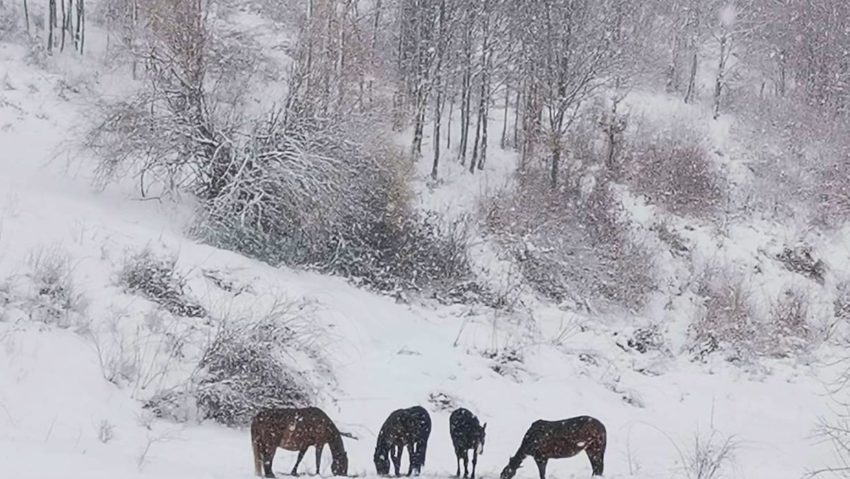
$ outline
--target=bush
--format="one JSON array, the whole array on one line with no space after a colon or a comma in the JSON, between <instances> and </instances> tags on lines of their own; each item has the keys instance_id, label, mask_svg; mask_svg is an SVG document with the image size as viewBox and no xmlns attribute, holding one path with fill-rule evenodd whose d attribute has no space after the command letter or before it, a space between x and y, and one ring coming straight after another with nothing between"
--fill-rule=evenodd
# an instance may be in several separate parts
<instances>
[{"instance_id":1,"label":"bush","mask_svg":"<svg viewBox=\"0 0 850 479\"><path fill-rule=\"evenodd\" d=\"M707 435L695 434L692 448L686 452L685 461L685 471L689 479L714 479L719 478L725 469L734 462L739 444L733 436L725 436L713 430Z\"/></svg>"},{"instance_id":2,"label":"bush","mask_svg":"<svg viewBox=\"0 0 850 479\"><path fill-rule=\"evenodd\" d=\"M104 107L102 120L91 130L83 145L101 157L97 176L104 183L129 175L139 176L143 195L154 185L168 193L183 188L199 198L199 222L193 229L194 236L215 246L234 250L272 264L306 267L343 275L383 291L433 289L450 298L453 285L471 280L463 231L417 215L409 206L407 178L409 163L379 137L390 128L381 122L382 114L333 116L316 107L319 102L300 69L294 69L284 106L270 110L264 117L249 116L237 102L228 103L208 89L202 78L214 72L220 78L217 84L229 84L239 78L239 72L219 70L210 56L209 45L196 45L207 27L199 19L185 34L176 26L153 24L150 40L152 47L167 53L153 57L147 86L128 101ZM195 80L190 84L181 81L186 78Z\"/></svg>"},{"instance_id":3,"label":"bush","mask_svg":"<svg viewBox=\"0 0 850 479\"><path fill-rule=\"evenodd\" d=\"M640 128L623 146L622 158L617 167L617 174L634 192L645 195L651 203L659 205L676 215L689 215L698 217L709 216L718 211L723 205L725 197L725 187L716 166L696 132L671 127L657 132L645 132Z\"/></svg>"},{"instance_id":4,"label":"bush","mask_svg":"<svg viewBox=\"0 0 850 479\"><path fill-rule=\"evenodd\" d=\"M847 115L835 115L815 105L811 105L790 96L786 98L773 98L766 102L764 98L753 98L735 112L742 120L738 125L748 125L748 129L737 136L745 149L755 152L756 158L747 165L752 169L756 194L767 199L774 210L794 214L802 214L807 222L828 228L846 221L850 216L850 197L847 193L850 183L845 173L850 165L850 144L845 133L850 125Z\"/></svg>"},{"instance_id":5,"label":"bush","mask_svg":"<svg viewBox=\"0 0 850 479\"><path fill-rule=\"evenodd\" d=\"M773 350L768 352L776 356L786 356L792 353L799 352L810 346L814 336L810 320L810 297L804 290L796 288L787 288L771 303L769 323L772 327L773 337L769 344L773 345Z\"/></svg>"},{"instance_id":6,"label":"bush","mask_svg":"<svg viewBox=\"0 0 850 479\"><path fill-rule=\"evenodd\" d=\"M236 325L223 325L212 342L206 349L199 364L200 373L194 395L202 417L230 426L243 426L248 424L255 413L266 407L300 407L314 404L316 397L309 380L292 364L296 357L291 352L305 349L306 331L297 324L284 308L277 308L265 318Z\"/></svg>"},{"instance_id":7,"label":"bush","mask_svg":"<svg viewBox=\"0 0 850 479\"><path fill-rule=\"evenodd\" d=\"M582 304L588 299L604 300L635 309L642 306L647 296L655 287L651 257L647 251L632 240L620 206L613 193L610 182L604 177L590 173L559 189L551 189L543 172L532 170L519 177L515 188L500 197L486 200L490 203L486 218L487 227L514 255L524 277L537 292L548 298L559 302L570 300Z\"/></svg>"},{"instance_id":8,"label":"bush","mask_svg":"<svg viewBox=\"0 0 850 479\"><path fill-rule=\"evenodd\" d=\"M267 157L261 167L243 169L238 176L224 178L228 186L205 202L203 219L195 231L202 239L217 246L238 251L270 263L307 267L344 276L381 291L392 292L431 289L450 297L456 285L471 278L467 255L467 233L463 221L444 224L434 215L421 217L408 207L406 167L396 153L387 147L374 146L375 150L345 140L346 132L315 123L284 126L291 136L254 147L257 152L276 151L280 157ZM256 138L271 138L276 136L269 132ZM279 127L267 125L272 131Z\"/></svg>"},{"instance_id":9,"label":"bush","mask_svg":"<svg viewBox=\"0 0 850 479\"><path fill-rule=\"evenodd\" d=\"M186 295L185 288L185 278L179 275L176 270L176 257L170 258L156 257L150 249L146 249L141 252L127 259L119 276L119 283L129 292L140 294L176 315L190 317L206 317L206 310Z\"/></svg>"},{"instance_id":10,"label":"bush","mask_svg":"<svg viewBox=\"0 0 850 479\"><path fill-rule=\"evenodd\" d=\"M699 279L697 293L704 301L701 314L690 327L693 344L692 350L699 359L720 350L726 350L732 354L734 359L741 359L748 356L757 349L757 340L760 336L761 331L755 321L756 314L751 301L752 294L745 279L740 275L708 268Z\"/></svg>"},{"instance_id":11,"label":"bush","mask_svg":"<svg viewBox=\"0 0 850 479\"><path fill-rule=\"evenodd\" d=\"M691 326L691 333L694 344L692 350L699 359L718 351L726 351L730 360L748 360L757 356L769 355L783 357L806 348L813 338L809 312L810 298L804 290L789 287L768 304L767 310L763 312L758 308L748 280L739 274L708 269L699 280L698 294L704 301L702 313Z\"/></svg>"},{"instance_id":12,"label":"bush","mask_svg":"<svg viewBox=\"0 0 850 479\"><path fill-rule=\"evenodd\" d=\"M76 291L72 281L70 258L65 252L55 250L40 250L30 255L28 261L30 269L29 279L32 283L32 292L29 299L30 316L36 320L62 327L82 326L83 316L87 307L87 302L82 294Z\"/></svg>"},{"instance_id":13,"label":"bush","mask_svg":"<svg viewBox=\"0 0 850 479\"><path fill-rule=\"evenodd\" d=\"M794 247L786 247L775 257L790 271L804 276L823 285L825 280L826 268L826 264L820 259L815 260L812 256L812 247L805 245L798 245Z\"/></svg>"}]
</instances>

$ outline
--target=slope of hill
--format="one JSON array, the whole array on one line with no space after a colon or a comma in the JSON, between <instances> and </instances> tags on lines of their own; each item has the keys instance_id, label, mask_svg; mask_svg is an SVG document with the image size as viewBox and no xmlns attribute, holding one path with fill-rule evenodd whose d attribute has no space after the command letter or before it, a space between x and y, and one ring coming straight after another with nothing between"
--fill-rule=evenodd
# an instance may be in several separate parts
<instances>
[{"instance_id":1,"label":"slope of hill","mask_svg":"<svg viewBox=\"0 0 850 479\"><path fill-rule=\"evenodd\" d=\"M424 476L443 477L454 473L455 462L447 431L450 406L466 405L488 423L487 449L479 465L480 477L496 477L532 420L590 414L605 422L609 433L606 478L692 477L699 454L717 454L728 437L735 443L733 461L724 466L729 477L794 478L831 463L831 446L811 438L819 417L831 411L823 383L839 372L829 345L810 355L810 360L776 359L738 367L712 355L706 363L694 362L677 348L641 352L627 344L635 330L629 318L566 312L524 291L523 307L512 313L475 305L406 304L357 288L340 278L270 266L193 241L185 236L192 205L136 199L132 184L96 191L90 185L91 164L85 159L66 160L67 142L72 141L96 90L116 80L93 63L81 68L48 58L43 66L31 64L26 47L5 42L0 46L0 383L0 472L6 478L78 477L95 478L250 477L253 471L248 432L192 420L179 423L154 418L144 402L190 377L218 326L207 319L161 314L155 303L123 287L119 277L128 260L146 248L175 257L190 296L218 318L260 316L279 302L297 310L322 357L320 362L293 350L291 360L307 373L322 406L339 425L361 439L347 442L352 474L374 477L371 459L376 432L390 410L415 404L427 405L435 422ZM514 169L511 155L497 153L483 176L448 175L446 183L432 187L424 181L425 165L415 178L421 207L452 216L477 203L472 197L505 185ZM729 254L746 264L758 260L759 243L783 234L758 225L738 225L728 234ZM498 246L484 241L472 245L477 269L496 285L509 273L510 261L498 258ZM555 477L589 477L585 457L550 462L549 474ZM41 286L56 271L73 290L60 293L68 300L58 314ZM173 359L158 352L168 337L181 337L186 347ZM660 312L674 329L685 329L687 308ZM694 229L690 243L714 251L713 235ZM295 456L280 452L275 470L288 471ZM635 200L634 218L651 218L651 208ZM529 463L518 475L523 479L537 477ZM301 468L312 472L311 454ZM330 475L326 459L321 475ZM673 283L677 268L668 268ZM166 326L151 326L155 317Z\"/></svg>"}]
</instances>

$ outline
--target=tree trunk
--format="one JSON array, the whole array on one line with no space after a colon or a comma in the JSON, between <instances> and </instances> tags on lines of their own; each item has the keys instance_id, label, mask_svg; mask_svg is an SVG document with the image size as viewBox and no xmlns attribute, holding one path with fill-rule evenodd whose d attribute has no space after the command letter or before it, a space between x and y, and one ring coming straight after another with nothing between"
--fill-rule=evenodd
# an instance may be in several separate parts
<instances>
[{"instance_id":1,"label":"tree trunk","mask_svg":"<svg viewBox=\"0 0 850 479\"><path fill-rule=\"evenodd\" d=\"M136 46L136 37L138 29L138 21L139 13L138 0L131 0L131 21L132 29L129 41L129 45L132 55L132 76L134 80L138 79L137 70L137 61L138 55L135 54Z\"/></svg>"},{"instance_id":2,"label":"tree trunk","mask_svg":"<svg viewBox=\"0 0 850 479\"><path fill-rule=\"evenodd\" d=\"M688 83L684 100L685 103L691 103L695 94L696 80L697 71L698 67L698 54L695 52L692 57L692 59Z\"/></svg>"},{"instance_id":3,"label":"tree trunk","mask_svg":"<svg viewBox=\"0 0 850 479\"><path fill-rule=\"evenodd\" d=\"M65 46L66 33L67 17L66 9L65 0L59 0L61 7L61 17L62 15L61 24L61 33L60 48L60 52L64 52Z\"/></svg>"},{"instance_id":4,"label":"tree trunk","mask_svg":"<svg viewBox=\"0 0 850 479\"><path fill-rule=\"evenodd\" d=\"M438 168L439 164L441 147L440 141L440 135L442 112L443 92L441 87L438 87L434 116L433 140L434 154L431 175L432 179L436 180L438 175Z\"/></svg>"},{"instance_id":5,"label":"tree trunk","mask_svg":"<svg viewBox=\"0 0 850 479\"><path fill-rule=\"evenodd\" d=\"M506 147L508 126L509 112L510 94L510 90L507 83L505 85L505 99L503 119L503 126L500 141L500 147L503 151Z\"/></svg>"},{"instance_id":6,"label":"tree trunk","mask_svg":"<svg viewBox=\"0 0 850 479\"><path fill-rule=\"evenodd\" d=\"M55 0L49 0L48 11L48 35L47 46L48 52L52 52L54 43L54 28L56 13L56 5Z\"/></svg>"},{"instance_id":7,"label":"tree trunk","mask_svg":"<svg viewBox=\"0 0 850 479\"><path fill-rule=\"evenodd\" d=\"M725 80L725 76L726 62L728 54L728 34L724 26L720 39L720 56L717 73L715 81L715 85L713 103L713 117L715 120L719 118L720 114L722 93Z\"/></svg>"},{"instance_id":8,"label":"tree trunk","mask_svg":"<svg viewBox=\"0 0 850 479\"><path fill-rule=\"evenodd\" d=\"M447 85L447 89L451 92L448 113L447 121L446 140L446 149L450 150L451 146L452 132L452 120L455 102L455 93L453 92L453 88Z\"/></svg>"},{"instance_id":9,"label":"tree trunk","mask_svg":"<svg viewBox=\"0 0 850 479\"><path fill-rule=\"evenodd\" d=\"M488 145L488 128L489 122L490 98L491 94L490 89L490 61L489 59L490 53L486 53L487 58L485 71L482 80L482 97L479 104L479 114L481 118L481 129L482 131L479 160L477 163L477 168L482 171L487 161Z\"/></svg>"},{"instance_id":10,"label":"tree trunk","mask_svg":"<svg viewBox=\"0 0 850 479\"><path fill-rule=\"evenodd\" d=\"M346 1L338 21L337 58L335 68L337 96L337 111L341 113L344 103L345 87L343 71L345 67L345 41L346 43L344 23L350 1Z\"/></svg>"},{"instance_id":11,"label":"tree trunk","mask_svg":"<svg viewBox=\"0 0 850 479\"><path fill-rule=\"evenodd\" d=\"M464 26L464 41L463 45L464 53L464 69L462 78L461 103L461 130L459 148L459 157L461 165L465 165L468 144L469 130L471 121L471 88L472 66L472 35L471 31L473 23L470 19ZM471 11L466 14L471 17Z\"/></svg>"},{"instance_id":12,"label":"tree trunk","mask_svg":"<svg viewBox=\"0 0 850 479\"><path fill-rule=\"evenodd\" d=\"M781 50L778 56L778 63L779 75L778 84L777 88L778 96L785 97L786 93L787 78L786 77L786 55L784 50Z\"/></svg>"},{"instance_id":13,"label":"tree trunk","mask_svg":"<svg viewBox=\"0 0 850 479\"><path fill-rule=\"evenodd\" d=\"M561 158L561 140L556 136L552 140L552 152L550 176L551 188L557 188L558 184L559 171Z\"/></svg>"},{"instance_id":14,"label":"tree trunk","mask_svg":"<svg viewBox=\"0 0 850 479\"><path fill-rule=\"evenodd\" d=\"M23 0L24 13L25 19L26 30L29 35L30 32L30 22L29 15L28 2L27 0Z\"/></svg>"},{"instance_id":15,"label":"tree trunk","mask_svg":"<svg viewBox=\"0 0 850 479\"><path fill-rule=\"evenodd\" d=\"M479 107L479 113L477 117L475 135L472 152L472 156L470 161L469 170L470 173L474 173L478 159L479 146L481 135L482 117L481 112Z\"/></svg>"},{"instance_id":16,"label":"tree trunk","mask_svg":"<svg viewBox=\"0 0 850 479\"><path fill-rule=\"evenodd\" d=\"M76 43L78 46L78 50L80 54L84 54L85 36L85 13L84 0L77 0L77 12L76 33L75 37L76 39Z\"/></svg>"},{"instance_id":17,"label":"tree trunk","mask_svg":"<svg viewBox=\"0 0 850 479\"><path fill-rule=\"evenodd\" d=\"M516 150L519 146L519 134L520 112L521 110L520 105L521 91L523 87L521 82L516 92L514 104L514 114L513 137L513 148Z\"/></svg>"},{"instance_id":18,"label":"tree trunk","mask_svg":"<svg viewBox=\"0 0 850 479\"><path fill-rule=\"evenodd\" d=\"M438 21L439 23L439 36L437 40L436 63L434 81L437 90L436 95L434 117L433 144L434 152L431 176L435 181L437 178L441 147L440 131L443 111L444 93L445 88L442 79L442 72L444 52L447 40L446 35L447 31L445 5L446 7L446 0L440 1Z\"/></svg>"}]
</instances>

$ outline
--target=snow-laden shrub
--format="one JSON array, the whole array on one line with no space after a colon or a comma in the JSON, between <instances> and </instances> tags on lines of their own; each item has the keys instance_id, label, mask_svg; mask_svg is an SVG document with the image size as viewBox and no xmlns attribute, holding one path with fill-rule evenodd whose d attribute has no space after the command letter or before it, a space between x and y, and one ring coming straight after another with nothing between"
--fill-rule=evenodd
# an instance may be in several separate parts
<instances>
[{"instance_id":1,"label":"snow-laden shrub","mask_svg":"<svg viewBox=\"0 0 850 479\"><path fill-rule=\"evenodd\" d=\"M793 287L786 288L763 308L758 302L760 298L751 287L751 281L742 274L714 269L707 269L698 280L697 294L704 300L701 313L691 325L692 351L700 358L715 352L724 352L729 360L747 360L763 356L786 356L802 350L809 346L814 338L814 334L810 314L810 296L805 290Z\"/></svg>"},{"instance_id":2,"label":"snow-laden shrub","mask_svg":"<svg viewBox=\"0 0 850 479\"><path fill-rule=\"evenodd\" d=\"M697 293L704 301L701 313L691 325L692 350L699 359L718 351L725 350L737 358L749 357L758 347L761 331L756 320L757 313L752 302L752 293L745 278L740 275L708 268L698 279Z\"/></svg>"},{"instance_id":3,"label":"snow-laden shrub","mask_svg":"<svg viewBox=\"0 0 850 479\"><path fill-rule=\"evenodd\" d=\"M850 321L850 280L844 280L835 285L835 296L833 302L833 308L834 318L839 321Z\"/></svg>"},{"instance_id":4,"label":"snow-laden shrub","mask_svg":"<svg viewBox=\"0 0 850 479\"><path fill-rule=\"evenodd\" d=\"M73 283L70 258L64 251L57 249L39 249L31 254L28 259L30 285L31 289L27 303L31 318L61 327L84 327L84 314L87 307L87 301L83 295L77 291Z\"/></svg>"},{"instance_id":5,"label":"snow-laden shrub","mask_svg":"<svg viewBox=\"0 0 850 479\"><path fill-rule=\"evenodd\" d=\"M752 170L754 195L763 200L772 216L781 214L780 220L790 215L802 215L806 221L822 227L831 228L846 221L850 216L850 182L846 173L850 165L850 142L846 133L850 125L850 116L836 115L823 105L807 103L795 96L766 98L754 95L736 109L736 115L740 120L735 123L745 128L736 138L755 157L746 164Z\"/></svg>"},{"instance_id":6,"label":"snow-laden shrub","mask_svg":"<svg viewBox=\"0 0 850 479\"><path fill-rule=\"evenodd\" d=\"M220 178L224 185L221 190L205 192L203 219L195 230L200 237L214 245L242 252L270 263L309 267L344 276L383 291L434 289L449 297L456 285L471 278L467 256L467 234L464 222L446 223L435 216L420 216L409 207L406 164L396 151L377 142L371 146L347 140L353 133L312 120L276 117L269 122L288 121L288 125L268 123L266 133L253 135L259 142L243 152L246 156L234 162L243 165L237 170L224 170Z\"/></svg>"},{"instance_id":7,"label":"snow-laden shrub","mask_svg":"<svg viewBox=\"0 0 850 479\"><path fill-rule=\"evenodd\" d=\"M409 164L384 139L390 130L379 115L335 115L315 106L320 103L301 69L293 69L287 96L263 115L247 112L240 102L228 100L210 85L235 84L243 72L225 68L214 59L211 43L204 43L207 26L190 2L181 2L177 17L187 16L187 22L168 22L157 9L141 12L154 18L144 39L155 53L147 58L149 70L144 88L129 100L104 107L102 117L84 141L84 146L100 156L98 175L102 182L115 181L132 174L138 177L142 195L155 187L166 193L189 191L198 198L199 220L193 231L198 238L216 246L231 249L275 265L281 264L314 268L352 278L382 290L435 289L443 293L470 279L464 234L459 230L419 216L410 206L407 179ZM206 78L215 76L217 82L205 82Z\"/></svg>"},{"instance_id":8,"label":"snow-laden shrub","mask_svg":"<svg viewBox=\"0 0 850 479\"><path fill-rule=\"evenodd\" d=\"M736 453L741 445L734 437L722 434L713 429L707 434L695 433L692 446L683 450L678 449L683 460L684 471L688 479L718 479L723 476L725 471L734 464Z\"/></svg>"},{"instance_id":9,"label":"snow-laden shrub","mask_svg":"<svg viewBox=\"0 0 850 479\"><path fill-rule=\"evenodd\" d=\"M588 173L558 189L551 188L542 172L532 170L519 177L514 189L488 201L486 219L488 227L513 254L525 279L537 292L555 301L570 300L583 305L587 300L601 300L618 304L634 309L641 307L647 296L655 287L651 255L631 238L622 210L610 184L604 177Z\"/></svg>"},{"instance_id":10,"label":"snow-laden shrub","mask_svg":"<svg viewBox=\"0 0 850 479\"><path fill-rule=\"evenodd\" d=\"M806 277L823 285L825 280L826 266L822 259L815 259L812 255L812 250L811 246L805 245L797 245L793 247L785 247L776 257L789 271L797 273Z\"/></svg>"},{"instance_id":11,"label":"snow-laden shrub","mask_svg":"<svg viewBox=\"0 0 850 479\"><path fill-rule=\"evenodd\" d=\"M145 249L140 252L127 258L118 278L119 283L126 291L141 295L154 302L175 315L190 317L202 317L206 315L206 310L189 297L186 292L185 278L176 271L176 257L160 257L156 255L149 249Z\"/></svg>"},{"instance_id":12,"label":"snow-laden shrub","mask_svg":"<svg viewBox=\"0 0 850 479\"><path fill-rule=\"evenodd\" d=\"M428 401L431 405L430 409L433 411L442 412L449 412L459 408L460 401L454 396L448 393L441 391L435 391L428 394Z\"/></svg>"},{"instance_id":13,"label":"snow-laden shrub","mask_svg":"<svg viewBox=\"0 0 850 479\"><path fill-rule=\"evenodd\" d=\"M230 426L243 426L249 423L254 414L264 407L300 407L314 404L316 397L315 389L305 375L300 372L294 351L303 351L308 337L304 329L295 323L287 309L277 309L260 320L233 324L224 324L204 352L199 365L200 373L193 393L202 418L209 419Z\"/></svg>"},{"instance_id":14,"label":"snow-laden shrub","mask_svg":"<svg viewBox=\"0 0 850 479\"><path fill-rule=\"evenodd\" d=\"M798 288L788 288L772 301L769 312L773 333L772 350L768 353L778 356L783 356L803 350L811 345L814 335L810 314L810 296L805 290Z\"/></svg>"},{"instance_id":15,"label":"snow-laden shrub","mask_svg":"<svg viewBox=\"0 0 850 479\"><path fill-rule=\"evenodd\" d=\"M640 128L624 142L616 168L618 176L636 193L646 196L650 203L661 206L676 215L710 216L723 206L725 199L725 185L716 164L697 133L682 127L671 127L659 129Z\"/></svg>"}]
</instances>

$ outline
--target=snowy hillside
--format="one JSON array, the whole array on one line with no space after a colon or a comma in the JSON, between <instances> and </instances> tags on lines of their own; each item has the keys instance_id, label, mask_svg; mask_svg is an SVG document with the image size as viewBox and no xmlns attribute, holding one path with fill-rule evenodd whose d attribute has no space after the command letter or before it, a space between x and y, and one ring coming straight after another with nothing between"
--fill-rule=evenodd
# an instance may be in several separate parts
<instances>
[{"instance_id":1,"label":"snowy hillside","mask_svg":"<svg viewBox=\"0 0 850 479\"><path fill-rule=\"evenodd\" d=\"M720 179L704 199L655 194L660 184L640 177L670 168L647 160L644 170L623 168L615 182L580 157L602 149L580 125L563 140L573 147L562 167L572 175L561 190L535 197L524 169L545 161L508 142L518 105L495 95L487 106L486 165L471 175L453 145L441 150L447 131L456 143L463 129L461 112L447 107L440 141L426 124L414 166L388 175L394 197L386 200L391 231L405 231L403 199L408 194L412 217L434 215L442 227L464 237L458 276L438 275L433 284L416 275L382 290L399 273L365 253L351 261L376 262L347 276L347 253L369 245L347 243L343 232L332 262L287 266L285 253L266 262L257 249L228 250L226 240L198 233L199 216L209 221L255 192L208 198L191 188L169 190L164 177L148 178L120 165L103 188L105 160L88 143L105 107L146 91L145 75L157 75L157 59L135 65L132 48L122 49L107 0L90 5L86 55L43 51L44 6L34 7L31 34L25 34L20 19L0 24L0 478L253 478L250 434L240 415L272 392L280 402L312 403L323 408L341 429L359 437L345 440L351 477L376 477L372 456L379 428L390 411L418 404L428 408L434 424L423 477L453 477L456 464L449 433L449 413L463 405L488 424L486 447L478 468L480 478L497 478L532 421L590 415L604 422L608 432L605 478L799 478L842 462L832 443L817 434L821 421L836 416L836 388L845 370L843 303L850 260L847 228L817 228L800 219L817 208L788 199L788 215L771 217L784 191L761 194L765 153L751 144L769 138L750 117L731 111L716 119L710 102L683 103L677 93L643 86L628 92L614 111L629 118L623 156L633 159L667 141L678 146L674 158L698 144ZM293 3L214 1L208 21L218 69L239 69L241 83L213 82L220 116L234 122L265 112L300 88L338 88L338 103L353 102L350 125L369 125L327 148L348 155L343 162L318 153L307 159L335 167L372 165L368 146L405 161L418 128L405 122L376 141L396 99L379 77L308 76L292 82L305 55L296 48L303 11ZM320 209L297 216L294 224L325 239L324 221L351 221L345 189L357 190L362 177L352 173L337 191L334 179L277 177L289 187L316 195L291 201ZM558 218L595 207L588 199L601 190L617 215L611 256L599 237L583 236L584 216L562 228ZM217 150L247 155L240 174L274 134L256 134L268 125L257 119L251 142L239 143L247 130L222 126ZM187 132L177 120L161 130L109 130L130 143L156 139L158 147ZM586 456L549 461L549 478L591 477ZM272 382L248 365L232 366L216 354L270 358ZM575 112L582 122L610 106L602 93L599 107L590 100ZM280 450L274 472L286 476L297 454ZM265 210L243 209L242 218L266 226ZM517 477L537 478L537 468L529 457ZM342 202L333 208L311 203L326 194ZM436 179L432 176L435 141L443 154ZM700 91L711 91L713 75L694 79ZM0 15L21 16L21 9L0 3ZM300 471L314 473L313 454L308 452ZM640 262L624 262L619 239ZM741 313L745 327L717 320ZM369 33L338 28L339 39ZM365 174L396 168L391 159ZM320 475L332 476L327 450ZM796 293L808 301L791 315ZM369 13L382 3L353 2ZM388 58L370 58L369 63L387 68ZM430 239L427 223L414 237ZM197 144L175 156L197 154ZM162 82L151 95L174 87ZM164 147L149 158L172 154ZM342 56L330 62L344 71ZM438 250L456 243L434 241ZM292 213L281 207L270 216Z\"/></svg>"}]
</instances>

